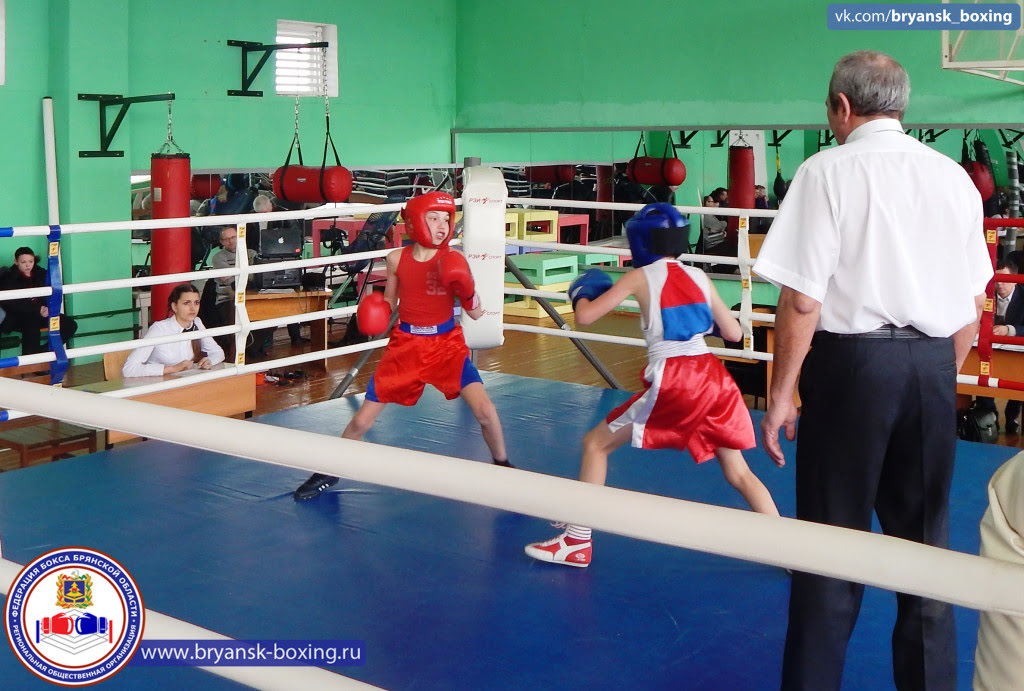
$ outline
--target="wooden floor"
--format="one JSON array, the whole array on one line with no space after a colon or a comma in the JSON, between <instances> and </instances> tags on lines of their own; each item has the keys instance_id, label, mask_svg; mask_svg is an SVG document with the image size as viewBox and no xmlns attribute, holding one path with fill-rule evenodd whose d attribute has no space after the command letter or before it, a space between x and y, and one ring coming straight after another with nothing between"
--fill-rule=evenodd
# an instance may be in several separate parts
<instances>
[{"instance_id":1,"label":"wooden floor","mask_svg":"<svg viewBox=\"0 0 1024 691\"><path fill-rule=\"evenodd\" d=\"M568 339L506 330L504 346L476 353L476 365L481 370L593 386L608 387L607 383ZM359 354L330 358L327 372L319 372L307 366L269 370L280 377L278 383L258 386L256 415L285 410L327 400L343 380L357 359ZM645 350L638 347L592 342L585 343L623 388L632 391L640 389L639 376L646 362ZM608 315L584 330L615 335L639 337L639 317L634 313L615 313ZM71 367L66 378L66 386L76 386L102 380L102 363L92 363ZM297 346L291 344L286 329L278 328L267 357L286 357L309 349L308 343ZM346 391L345 395L363 393L382 352L377 349ZM18 469L17 456L8 450L0 450L0 472ZM1000 434L996 444L1024 449L1024 436ZM507 317L505 322L554 327L553 320ZM334 324L328 338L332 341L340 340L345 335L345 324ZM748 407L763 406L764 400L746 396ZM1001 417L1005 401L996 401ZM564 317L571 326L575 322L571 313Z\"/></svg>"}]
</instances>

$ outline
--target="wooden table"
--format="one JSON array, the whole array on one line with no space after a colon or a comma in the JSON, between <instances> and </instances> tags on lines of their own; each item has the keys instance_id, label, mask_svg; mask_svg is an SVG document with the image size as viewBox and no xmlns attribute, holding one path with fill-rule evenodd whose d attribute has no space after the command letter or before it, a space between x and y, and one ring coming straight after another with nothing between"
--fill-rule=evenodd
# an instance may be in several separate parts
<instances>
[{"instance_id":1,"label":"wooden table","mask_svg":"<svg viewBox=\"0 0 1024 691\"><path fill-rule=\"evenodd\" d=\"M250 321L270 319L324 310L331 295L330 291L289 291L283 292L263 292L247 291L246 296L246 307ZM327 350L327 319L310 321L311 344L314 350ZM310 361L310 365L326 371L326 359Z\"/></svg>"},{"instance_id":2,"label":"wooden table","mask_svg":"<svg viewBox=\"0 0 1024 691\"><path fill-rule=\"evenodd\" d=\"M1000 349L993 349L990 376L1009 381L1024 382L1024 352L1020 351ZM1012 389L995 388L964 384L957 384L957 394L965 398L958 401L958 407L966 407L969 401L965 405L966 397L973 396L986 396L999 399L1019 400L1024 401L1024 391ZM980 371L980 363L976 348L972 347L961 369L960 374L977 376Z\"/></svg>"},{"instance_id":3,"label":"wooden table","mask_svg":"<svg viewBox=\"0 0 1024 691\"><path fill-rule=\"evenodd\" d=\"M202 381L172 389L126 397L133 400L185 410L223 416L250 415L256 408L256 376L254 372L217 379ZM116 379L73 387L77 390L98 393L145 385L178 378L172 375L162 377L135 377L127 379ZM107 444L133 439L134 435L112 430L107 432Z\"/></svg>"}]
</instances>

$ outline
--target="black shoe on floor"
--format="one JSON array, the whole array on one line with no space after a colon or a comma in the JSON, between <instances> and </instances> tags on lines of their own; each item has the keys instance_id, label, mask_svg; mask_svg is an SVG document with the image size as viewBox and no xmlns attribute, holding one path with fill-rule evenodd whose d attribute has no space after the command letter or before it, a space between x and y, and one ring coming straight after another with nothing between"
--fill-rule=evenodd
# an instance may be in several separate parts
<instances>
[{"instance_id":1,"label":"black shoe on floor","mask_svg":"<svg viewBox=\"0 0 1024 691\"><path fill-rule=\"evenodd\" d=\"M1006 423L1005 430L1005 434L1010 435L1017 435L1019 431L1019 424L1016 420L1011 420Z\"/></svg>"},{"instance_id":2,"label":"black shoe on floor","mask_svg":"<svg viewBox=\"0 0 1024 691\"><path fill-rule=\"evenodd\" d=\"M296 501L300 501L312 499L318 497L325 490L336 484L340 478L317 473L315 473L296 489L293 496Z\"/></svg>"},{"instance_id":3,"label":"black shoe on floor","mask_svg":"<svg viewBox=\"0 0 1024 691\"><path fill-rule=\"evenodd\" d=\"M507 460L503 461L493 460L493 464L501 467L516 468Z\"/></svg>"}]
</instances>

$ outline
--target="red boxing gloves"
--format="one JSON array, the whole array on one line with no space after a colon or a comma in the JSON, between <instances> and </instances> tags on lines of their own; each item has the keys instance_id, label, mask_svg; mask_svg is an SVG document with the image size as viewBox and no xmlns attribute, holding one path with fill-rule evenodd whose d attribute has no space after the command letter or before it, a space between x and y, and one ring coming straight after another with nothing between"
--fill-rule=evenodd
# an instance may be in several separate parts
<instances>
[{"instance_id":1,"label":"red boxing gloves","mask_svg":"<svg viewBox=\"0 0 1024 691\"><path fill-rule=\"evenodd\" d=\"M384 333L388 328L393 307L384 298L383 293L376 291L370 291L359 303L356 314L358 329L363 335L374 336Z\"/></svg>"},{"instance_id":2,"label":"red boxing gloves","mask_svg":"<svg viewBox=\"0 0 1024 691\"><path fill-rule=\"evenodd\" d=\"M473 309L475 293L475 283L465 257L457 251L449 251L441 255L439 262L439 270L441 282L448 290L459 298L464 309Z\"/></svg>"},{"instance_id":3,"label":"red boxing gloves","mask_svg":"<svg viewBox=\"0 0 1024 691\"><path fill-rule=\"evenodd\" d=\"M44 617L41 622L42 626L42 632L45 634L70 634L74 629L75 625L75 621L64 613L60 613L52 617Z\"/></svg>"}]
</instances>

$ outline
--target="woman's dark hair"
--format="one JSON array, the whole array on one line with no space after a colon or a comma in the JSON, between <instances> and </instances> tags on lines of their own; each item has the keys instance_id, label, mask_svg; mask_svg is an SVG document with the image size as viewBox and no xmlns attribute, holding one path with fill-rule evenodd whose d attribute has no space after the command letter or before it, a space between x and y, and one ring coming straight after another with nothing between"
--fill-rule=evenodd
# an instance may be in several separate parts
<instances>
[{"instance_id":1,"label":"woman's dark hair","mask_svg":"<svg viewBox=\"0 0 1024 691\"><path fill-rule=\"evenodd\" d=\"M34 252L31 248L23 246L18 248L15 252L14 256L16 261L18 257L23 255L28 254L35 256Z\"/></svg>"},{"instance_id":2,"label":"woman's dark hair","mask_svg":"<svg viewBox=\"0 0 1024 691\"><path fill-rule=\"evenodd\" d=\"M179 300L184 293L193 293L200 294L199 289L194 285L190 283L183 283L175 286L170 293L168 297L167 308L167 313L168 315L172 314L171 306Z\"/></svg>"}]
</instances>

